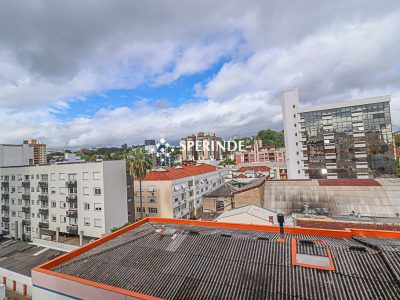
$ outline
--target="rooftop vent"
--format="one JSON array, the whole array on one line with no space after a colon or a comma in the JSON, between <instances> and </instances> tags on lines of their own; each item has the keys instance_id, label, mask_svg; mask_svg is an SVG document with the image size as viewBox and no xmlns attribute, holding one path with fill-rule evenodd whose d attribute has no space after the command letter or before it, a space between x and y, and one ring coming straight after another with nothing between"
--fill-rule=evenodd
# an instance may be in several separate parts
<instances>
[{"instance_id":1,"label":"rooftop vent","mask_svg":"<svg viewBox=\"0 0 400 300\"><path fill-rule=\"evenodd\" d=\"M331 253L324 240L304 240L296 238L292 238L292 265L323 270L335 270Z\"/></svg>"},{"instance_id":2,"label":"rooftop vent","mask_svg":"<svg viewBox=\"0 0 400 300\"><path fill-rule=\"evenodd\" d=\"M349 247L350 250L355 251L361 252L365 252L367 251L366 247L363 246L353 245Z\"/></svg>"}]
</instances>

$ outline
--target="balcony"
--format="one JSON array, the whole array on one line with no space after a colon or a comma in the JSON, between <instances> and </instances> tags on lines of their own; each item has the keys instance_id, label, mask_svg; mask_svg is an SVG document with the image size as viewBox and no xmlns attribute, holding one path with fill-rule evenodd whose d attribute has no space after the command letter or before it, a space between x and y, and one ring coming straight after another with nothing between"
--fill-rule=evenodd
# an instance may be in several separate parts
<instances>
[{"instance_id":1,"label":"balcony","mask_svg":"<svg viewBox=\"0 0 400 300\"><path fill-rule=\"evenodd\" d=\"M2 205L1 207L2 211L9 211L9 206L7 205Z\"/></svg>"},{"instance_id":2,"label":"balcony","mask_svg":"<svg viewBox=\"0 0 400 300\"><path fill-rule=\"evenodd\" d=\"M68 180L66 183L66 187L69 188L77 188L77 180Z\"/></svg>"},{"instance_id":3,"label":"balcony","mask_svg":"<svg viewBox=\"0 0 400 300\"><path fill-rule=\"evenodd\" d=\"M25 226L30 226L31 224L31 220L25 219L26 220L22 220L22 225Z\"/></svg>"},{"instance_id":4,"label":"balcony","mask_svg":"<svg viewBox=\"0 0 400 300\"><path fill-rule=\"evenodd\" d=\"M69 195L67 196L66 197L66 202L69 203L77 203L77 196L75 195Z\"/></svg>"},{"instance_id":5,"label":"balcony","mask_svg":"<svg viewBox=\"0 0 400 300\"><path fill-rule=\"evenodd\" d=\"M70 210L72 209L68 210L66 213L66 216L70 218L77 218L78 214L77 210Z\"/></svg>"},{"instance_id":6,"label":"balcony","mask_svg":"<svg viewBox=\"0 0 400 300\"><path fill-rule=\"evenodd\" d=\"M23 181L22 183L22 187L26 188L30 188L30 182L28 181Z\"/></svg>"},{"instance_id":7,"label":"balcony","mask_svg":"<svg viewBox=\"0 0 400 300\"><path fill-rule=\"evenodd\" d=\"M39 195L38 198L39 201L43 202L44 201L48 201L48 195Z\"/></svg>"},{"instance_id":8,"label":"balcony","mask_svg":"<svg viewBox=\"0 0 400 300\"><path fill-rule=\"evenodd\" d=\"M30 233L24 233L22 237L23 240L27 241L31 241L31 237Z\"/></svg>"},{"instance_id":9,"label":"balcony","mask_svg":"<svg viewBox=\"0 0 400 300\"><path fill-rule=\"evenodd\" d=\"M28 194L23 194L22 196L22 200L30 201L30 195Z\"/></svg>"},{"instance_id":10,"label":"balcony","mask_svg":"<svg viewBox=\"0 0 400 300\"><path fill-rule=\"evenodd\" d=\"M3 229L2 232L3 237L5 235L9 235L9 230L7 229Z\"/></svg>"},{"instance_id":11,"label":"balcony","mask_svg":"<svg viewBox=\"0 0 400 300\"><path fill-rule=\"evenodd\" d=\"M8 187L9 185L8 179L7 181L3 181L1 184L2 187Z\"/></svg>"},{"instance_id":12,"label":"balcony","mask_svg":"<svg viewBox=\"0 0 400 300\"><path fill-rule=\"evenodd\" d=\"M48 208L40 208L39 210L39 214L44 215L48 215L49 213L49 212Z\"/></svg>"},{"instance_id":13,"label":"balcony","mask_svg":"<svg viewBox=\"0 0 400 300\"><path fill-rule=\"evenodd\" d=\"M22 212L29 213L30 213L30 206L26 206L22 207Z\"/></svg>"},{"instance_id":14,"label":"balcony","mask_svg":"<svg viewBox=\"0 0 400 300\"><path fill-rule=\"evenodd\" d=\"M39 181L38 184L39 187L42 188L48 188L48 182L46 181Z\"/></svg>"},{"instance_id":15,"label":"balcony","mask_svg":"<svg viewBox=\"0 0 400 300\"><path fill-rule=\"evenodd\" d=\"M9 200L9 194L4 194L4 192L1 196L1 200Z\"/></svg>"},{"instance_id":16,"label":"balcony","mask_svg":"<svg viewBox=\"0 0 400 300\"><path fill-rule=\"evenodd\" d=\"M39 228L46 229L50 228L49 227L49 225L48 221L43 221L39 222Z\"/></svg>"},{"instance_id":17,"label":"balcony","mask_svg":"<svg viewBox=\"0 0 400 300\"><path fill-rule=\"evenodd\" d=\"M41 201L41 208L47 209L48 207L48 201Z\"/></svg>"},{"instance_id":18,"label":"balcony","mask_svg":"<svg viewBox=\"0 0 400 300\"><path fill-rule=\"evenodd\" d=\"M8 223L9 221L9 217L2 217L2 222Z\"/></svg>"},{"instance_id":19,"label":"balcony","mask_svg":"<svg viewBox=\"0 0 400 300\"><path fill-rule=\"evenodd\" d=\"M69 225L71 226L67 226L67 232L70 234L78 234L78 226L76 225Z\"/></svg>"}]
</instances>

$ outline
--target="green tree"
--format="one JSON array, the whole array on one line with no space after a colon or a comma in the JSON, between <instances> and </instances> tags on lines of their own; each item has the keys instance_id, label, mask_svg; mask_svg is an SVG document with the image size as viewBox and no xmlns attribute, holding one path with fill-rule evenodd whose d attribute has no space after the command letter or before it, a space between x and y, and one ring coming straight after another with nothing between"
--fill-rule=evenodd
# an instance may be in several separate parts
<instances>
[{"instance_id":1,"label":"green tree","mask_svg":"<svg viewBox=\"0 0 400 300\"><path fill-rule=\"evenodd\" d=\"M400 147L400 135L396 135L395 138L396 147Z\"/></svg>"},{"instance_id":2,"label":"green tree","mask_svg":"<svg viewBox=\"0 0 400 300\"><path fill-rule=\"evenodd\" d=\"M224 160L224 164L229 165L234 165L235 164L234 160L228 157L227 156Z\"/></svg>"},{"instance_id":3,"label":"green tree","mask_svg":"<svg viewBox=\"0 0 400 300\"><path fill-rule=\"evenodd\" d=\"M261 139L264 146L269 146L284 147L284 137L283 132L268 129L266 130L262 130L258 132L257 137Z\"/></svg>"},{"instance_id":4,"label":"green tree","mask_svg":"<svg viewBox=\"0 0 400 300\"><path fill-rule=\"evenodd\" d=\"M132 150L127 153L126 158L130 174L133 180L133 188L134 186L134 182L135 178L139 180L140 206L141 219L143 219L143 213L142 182L147 173L152 167L152 156L146 152L141 146Z\"/></svg>"}]
</instances>

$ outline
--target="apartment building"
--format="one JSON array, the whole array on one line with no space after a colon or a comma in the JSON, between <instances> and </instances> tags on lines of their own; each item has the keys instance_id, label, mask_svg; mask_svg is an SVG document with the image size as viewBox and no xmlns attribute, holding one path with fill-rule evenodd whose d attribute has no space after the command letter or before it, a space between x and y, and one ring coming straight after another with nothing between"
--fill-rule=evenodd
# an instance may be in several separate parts
<instances>
[{"instance_id":1,"label":"apartment building","mask_svg":"<svg viewBox=\"0 0 400 300\"><path fill-rule=\"evenodd\" d=\"M26 166L34 164L34 146L27 144L0 144L0 167L19 166Z\"/></svg>"},{"instance_id":2,"label":"apartment building","mask_svg":"<svg viewBox=\"0 0 400 300\"><path fill-rule=\"evenodd\" d=\"M36 166L4 167L0 169L1 195L1 232L3 236L18 238L24 240L30 240L47 236L56 236L61 233L87 236L97 238L109 232L114 227L121 225L128 221L127 203L126 166L124 161L99 161L95 162L65 163Z\"/></svg>"},{"instance_id":3,"label":"apartment building","mask_svg":"<svg viewBox=\"0 0 400 300\"><path fill-rule=\"evenodd\" d=\"M253 141L253 145L247 147L242 151L236 152L235 156L235 160L236 164L244 163L265 162L285 162L285 148L281 147L269 146L263 146L261 139L255 138Z\"/></svg>"},{"instance_id":4,"label":"apartment building","mask_svg":"<svg viewBox=\"0 0 400 300\"><path fill-rule=\"evenodd\" d=\"M380 176L386 174L394 174L395 170L390 106L391 96L383 96L350 101L340 102L316 106L300 107L298 89L283 93L282 100L286 151L286 158L289 179L324 178L330 179L345 178L353 178L366 179Z\"/></svg>"},{"instance_id":5,"label":"apartment building","mask_svg":"<svg viewBox=\"0 0 400 300\"><path fill-rule=\"evenodd\" d=\"M142 212L140 205L140 193L139 182L135 181L135 195L136 219L141 219L141 211L144 217L150 216L157 217L187 219L200 216L202 212L202 196L207 193L217 188L223 182L223 178L227 173L228 170L205 164L200 164L196 165L180 166L174 168L170 167L163 167L148 173L142 182Z\"/></svg>"},{"instance_id":6,"label":"apartment building","mask_svg":"<svg viewBox=\"0 0 400 300\"><path fill-rule=\"evenodd\" d=\"M34 153L34 163L35 165L40 164L45 164L47 163L46 152L46 144L42 143L37 143L39 142L35 139L31 139L27 141L24 141L24 144L33 145Z\"/></svg>"},{"instance_id":7,"label":"apartment building","mask_svg":"<svg viewBox=\"0 0 400 300\"><path fill-rule=\"evenodd\" d=\"M197 161L218 160L222 160L222 150L221 146L222 142L222 139L214 134L209 133L199 132L196 136L194 134L184 138L182 138L180 143L183 147L182 156L182 161Z\"/></svg>"}]
</instances>

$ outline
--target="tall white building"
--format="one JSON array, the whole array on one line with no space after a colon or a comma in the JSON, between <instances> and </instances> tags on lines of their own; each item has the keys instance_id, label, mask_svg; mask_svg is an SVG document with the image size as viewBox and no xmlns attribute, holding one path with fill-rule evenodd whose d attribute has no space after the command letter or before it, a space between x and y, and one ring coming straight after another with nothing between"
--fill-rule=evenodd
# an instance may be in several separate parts
<instances>
[{"instance_id":1,"label":"tall white building","mask_svg":"<svg viewBox=\"0 0 400 300\"><path fill-rule=\"evenodd\" d=\"M0 167L19 166L23 166L34 165L34 146L29 144L19 144L21 145L13 144L0 144Z\"/></svg>"},{"instance_id":2,"label":"tall white building","mask_svg":"<svg viewBox=\"0 0 400 300\"><path fill-rule=\"evenodd\" d=\"M282 105L286 153L286 159L289 179L324 179L353 178L366 179L394 173L395 169L390 108L391 96L384 96L305 107L300 107L298 89L284 92L282 96Z\"/></svg>"},{"instance_id":3,"label":"tall white building","mask_svg":"<svg viewBox=\"0 0 400 300\"><path fill-rule=\"evenodd\" d=\"M127 203L126 166L124 161L100 161L96 162L79 162L34 166L4 167L0 168L1 196L1 235L27 240L34 238L40 238L44 235L53 235L57 232L61 233L78 234L89 237L100 237L104 234L110 232L111 228L124 224L128 221Z\"/></svg>"}]
</instances>

